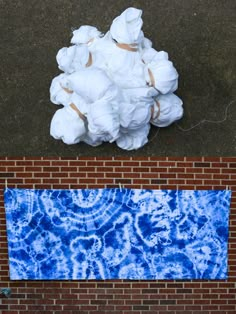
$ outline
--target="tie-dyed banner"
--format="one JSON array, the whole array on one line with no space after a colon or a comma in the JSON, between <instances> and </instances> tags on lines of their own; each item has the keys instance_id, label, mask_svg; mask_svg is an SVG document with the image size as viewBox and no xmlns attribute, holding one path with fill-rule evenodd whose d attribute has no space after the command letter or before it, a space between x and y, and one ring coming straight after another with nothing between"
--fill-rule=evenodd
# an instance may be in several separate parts
<instances>
[{"instance_id":1,"label":"tie-dyed banner","mask_svg":"<svg viewBox=\"0 0 236 314\"><path fill-rule=\"evenodd\" d=\"M11 189L7 188L4 193L6 214L10 271L10 278L14 280L23 280L112 279L227 279L227 250L229 213L231 192L226 190L210 191L201 190L197 191L183 190L179 191L167 190L111 189L55 190Z\"/></svg>"}]
</instances>

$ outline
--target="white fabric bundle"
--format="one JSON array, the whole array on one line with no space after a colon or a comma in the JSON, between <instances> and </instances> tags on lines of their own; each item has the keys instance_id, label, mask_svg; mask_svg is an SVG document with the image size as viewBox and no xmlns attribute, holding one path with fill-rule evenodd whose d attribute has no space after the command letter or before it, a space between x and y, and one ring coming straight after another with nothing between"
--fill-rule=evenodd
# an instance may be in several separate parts
<instances>
[{"instance_id":1,"label":"white fabric bundle","mask_svg":"<svg viewBox=\"0 0 236 314\"><path fill-rule=\"evenodd\" d=\"M85 46L79 46L73 45L75 46L61 48L58 52L56 58L58 65L59 69L65 72L66 73L72 73L81 69L82 68L86 67L89 57L89 51L87 47Z\"/></svg>"},{"instance_id":2,"label":"white fabric bundle","mask_svg":"<svg viewBox=\"0 0 236 314\"><path fill-rule=\"evenodd\" d=\"M150 124L147 124L138 129L129 131L126 134L125 130L121 131L123 130L121 129L119 138L116 141L116 142L118 146L119 147L126 150L136 150L144 146L148 141L148 136L150 128Z\"/></svg>"},{"instance_id":3,"label":"white fabric bundle","mask_svg":"<svg viewBox=\"0 0 236 314\"><path fill-rule=\"evenodd\" d=\"M69 106L68 106L61 109L58 109L54 115L51 122L50 129L50 135L54 137L56 139L61 139L64 143L69 145L79 143L82 139L86 132L86 130L84 122L78 115L76 111L74 110Z\"/></svg>"},{"instance_id":4,"label":"white fabric bundle","mask_svg":"<svg viewBox=\"0 0 236 314\"><path fill-rule=\"evenodd\" d=\"M162 60L168 60L168 53L164 51L157 51L153 48L147 48L143 50L141 54L143 62L146 64L153 62L156 62Z\"/></svg>"},{"instance_id":5,"label":"white fabric bundle","mask_svg":"<svg viewBox=\"0 0 236 314\"><path fill-rule=\"evenodd\" d=\"M145 78L143 74L144 65L141 59L139 51L130 51L121 48L116 45L111 36L109 31L97 44L95 52L102 60L102 66L99 66L104 69L111 80L121 88L128 88L144 86L145 84Z\"/></svg>"},{"instance_id":6,"label":"white fabric bundle","mask_svg":"<svg viewBox=\"0 0 236 314\"><path fill-rule=\"evenodd\" d=\"M68 77L69 83L72 90L83 98L88 105L88 112L87 116L88 124L88 128L91 133L102 136L100 139L105 138L110 142L114 141L117 137L119 132L119 122L118 103L121 96L118 88L112 83L108 77L102 70L95 68L88 68L72 74Z\"/></svg>"},{"instance_id":7,"label":"white fabric bundle","mask_svg":"<svg viewBox=\"0 0 236 314\"><path fill-rule=\"evenodd\" d=\"M64 87L68 88L67 83L67 75L64 73L62 73L54 78L52 81L50 88L50 98L51 102L55 104L60 105L68 106L71 102L71 94L66 92L63 88Z\"/></svg>"},{"instance_id":8,"label":"white fabric bundle","mask_svg":"<svg viewBox=\"0 0 236 314\"><path fill-rule=\"evenodd\" d=\"M113 90L108 90L102 99L99 100L90 105L90 109L87 116L88 122L88 128L91 133L101 137L98 138L103 141L107 141L112 142L116 140L118 136L120 127L118 109L118 105L113 103L115 101L114 97Z\"/></svg>"},{"instance_id":9,"label":"white fabric bundle","mask_svg":"<svg viewBox=\"0 0 236 314\"><path fill-rule=\"evenodd\" d=\"M145 86L145 78L143 74L143 67L144 67L138 47L143 45L149 47L152 45L151 41L145 38L141 29L143 24L141 16L142 15L142 11L132 7L127 9L119 16L114 19L110 28L106 35L97 42L96 49L95 51L103 57L105 67L103 67L111 80L121 88L128 88ZM130 45L127 49L116 45L118 43ZM130 52L129 48L135 49Z\"/></svg>"},{"instance_id":10,"label":"white fabric bundle","mask_svg":"<svg viewBox=\"0 0 236 314\"><path fill-rule=\"evenodd\" d=\"M129 130L133 130L137 129L146 124L149 123L151 116L151 111L150 106L143 102L139 102L138 104L126 103L121 103L119 108L120 120L120 125L124 128Z\"/></svg>"},{"instance_id":11,"label":"white fabric bundle","mask_svg":"<svg viewBox=\"0 0 236 314\"><path fill-rule=\"evenodd\" d=\"M120 115L120 135L116 142L119 147L126 150L131 150L138 149L145 145L148 141L148 135L150 127L149 123L151 116L151 109L153 102L153 96L158 95L155 89L147 87L140 88L126 89L122 91L123 93L124 101L120 103L119 111Z\"/></svg>"},{"instance_id":12,"label":"white fabric bundle","mask_svg":"<svg viewBox=\"0 0 236 314\"><path fill-rule=\"evenodd\" d=\"M146 69L145 67L145 72L146 82L151 83L150 73L149 75L148 69L150 69L154 79L155 88L162 94L165 94L176 91L178 87L178 74L172 62L168 60L163 59L155 62L153 61L147 64Z\"/></svg>"},{"instance_id":13,"label":"white fabric bundle","mask_svg":"<svg viewBox=\"0 0 236 314\"><path fill-rule=\"evenodd\" d=\"M132 130L137 129L149 123L151 116L151 107L153 103L153 98L151 97L157 95L155 89L146 87L142 88L123 89L122 91L124 100L120 102L119 111L120 119L120 123L121 127L127 130ZM154 91L154 93L151 92Z\"/></svg>"},{"instance_id":14,"label":"white fabric bundle","mask_svg":"<svg viewBox=\"0 0 236 314\"><path fill-rule=\"evenodd\" d=\"M114 39L119 43L123 43L130 44L139 43L142 38L142 34L140 34L143 23L141 16L142 16L142 10L137 9L132 7L126 9L122 14L114 19L111 25L110 30L111 35L113 39Z\"/></svg>"},{"instance_id":15,"label":"white fabric bundle","mask_svg":"<svg viewBox=\"0 0 236 314\"><path fill-rule=\"evenodd\" d=\"M50 100L55 104L64 106L64 108L57 110L52 119L49 133L56 139L60 139L67 144L73 144L84 142L92 146L97 146L105 142L115 142L121 148L127 150L139 149L148 142L148 136L151 124L158 127L166 127L183 116L183 101L172 93L178 88L178 74L172 62L168 60L168 53L164 51L158 51L152 48L152 41L145 37L142 28L143 23L141 10L129 7L113 20L110 29L104 36L95 26L83 25L73 32L71 42L74 46L61 48L57 54L56 58L59 68L64 72L53 79L50 88Z\"/></svg>"},{"instance_id":16,"label":"white fabric bundle","mask_svg":"<svg viewBox=\"0 0 236 314\"><path fill-rule=\"evenodd\" d=\"M158 95L158 91L154 88L151 86L145 85L145 87L134 88L130 88L122 89L122 94L124 98L125 102L131 102L136 104L136 103L140 102L144 102L148 105L153 103L153 97L157 96Z\"/></svg>"},{"instance_id":17,"label":"white fabric bundle","mask_svg":"<svg viewBox=\"0 0 236 314\"><path fill-rule=\"evenodd\" d=\"M85 117L87 116L89 109L89 107L85 100L79 95L74 92L73 92L70 99L71 103L75 105Z\"/></svg>"},{"instance_id":18,"label":"white fabric bundle","mask_svg":"<svg viewBox=\"0 0 236 314\"><path fill-rule=\"evenodd\" d=\"M92 103L102 98L110 87L114 85L105 72L100 69L89 67L76 72L68 76L68 80L69 88L85 99L85 102Z\"/></svg>"},{"instance_id":19,"label":"white fabric bundle","mask_svg":"<svg viewBox=\"0 0 236 314\"><path fill-rule=\"evenodd\" d=\"M82 44L92 44L93 40L101 37L102 35L102 34L96 27L87 25L83 25L78 29L73 31L73 35L71 41L72 44L77 44L75 45Z\"/></svg>"},{"instance_id":20,"label":"white fabric bundle","mask_svg":"<svg viewBox=\"0 0 236 314\"><path fill-rule=\"evenodd\" d=\"M166 127L173 123L174 122L182 118L183 114L183 103L181 99L179 97L172 93L164 95L158 95L156 98L160 105L160 109L156 104L154 104L154 108L153 117L157 116L157 118L153 119L150 120L151 124L152 124L158 127Z\"/></svg>"},{"instance_id":21,"label":"white fabric bundle","mask_svg":"<svg viewBox=\"0 0 236 314\"><path fill-rule=\"evenodd\" d=\"M100 68L104 70L105 68L105 63L103 55L94 49L91 50L87 45L79 45L77 46L75 45L68 48L66 47L60 49L56 57L58 63L58 67L67 74L71 74L71 73L79 71L84 68L87 67L91 66Z\"/></svg>"},{"instance_id":22,"label":"white fabric bundle","mask_svg":"<svg viewBox=\"0 0 236 314\"><path fill-rule=\"evenodd\" d=\"M104 140L104 138L102 138L102 140L100 135L97 135L92 133L88 130L83 139L83 143L84 142L89 145L94 147L98 146L102 144Z\"/></svg>"}]
</instances>

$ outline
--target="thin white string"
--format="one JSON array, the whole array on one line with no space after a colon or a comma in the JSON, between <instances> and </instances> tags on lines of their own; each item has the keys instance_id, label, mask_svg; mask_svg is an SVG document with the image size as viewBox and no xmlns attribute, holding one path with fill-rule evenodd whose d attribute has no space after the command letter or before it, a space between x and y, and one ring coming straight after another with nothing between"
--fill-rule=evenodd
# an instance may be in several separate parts
<instances>
[{"instance_id":1,"label":"thin white string","mask_svg":"<svg viewBox=\"0 0 236 314\"><path fill-rule=\"evenodd\" d=\"M212 120L204 119L199 122L191 127L186 129L182 128L181 126L176 123L175 124L178 129L183 132L187 132L190 131L200 125L204 123L213 123L218 124L222 123L226 121L228 117L228 111L230 106L235 102L236 102L236 99L233 99L226 107L224 117L222 120ZM153 141L157 136L160 130L160 128L159 127L152 138L151 138L149 142Z\"/></svg>"},{"instance_id":2,"label":"thin white string","mask_svg":"<svg viewBox=\"0 0 236 314\"><path fill-rule=\"evenodd\" d=\"M230 102L226 107L224 117L222 120L212 120L204 119L199 122L193 126L189 128L185 129L180 126L179 124L175 123L176 127L182 131L184 132L188 132L189 131L206 122L208 123L212 123L219 124L225 122L227 120L229 107L233 104L236 100L234 100Z\"/></svg>"}]
</instances>

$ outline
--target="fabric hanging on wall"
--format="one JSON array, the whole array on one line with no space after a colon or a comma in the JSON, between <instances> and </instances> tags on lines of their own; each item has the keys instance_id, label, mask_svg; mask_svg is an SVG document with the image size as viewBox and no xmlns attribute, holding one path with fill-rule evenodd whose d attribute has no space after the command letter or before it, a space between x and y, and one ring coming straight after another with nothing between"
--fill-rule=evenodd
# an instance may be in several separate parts
<instances>
[{"instance_id":1,"label":"fabric hanging on wall","mask_svg":"<svg viewBox=\"0 0 236 314\"><path fill-rule=\"evenodd\" d=\"M15 189L5 188L4 196L7 224L8 247L9 255L10 279L15 280L121 279L227 279L227 262L228 228L231 191L227 190L201 190L197 191L189 190L170 190L112 189L51 190Z\"/></svg>"}]
</instances>

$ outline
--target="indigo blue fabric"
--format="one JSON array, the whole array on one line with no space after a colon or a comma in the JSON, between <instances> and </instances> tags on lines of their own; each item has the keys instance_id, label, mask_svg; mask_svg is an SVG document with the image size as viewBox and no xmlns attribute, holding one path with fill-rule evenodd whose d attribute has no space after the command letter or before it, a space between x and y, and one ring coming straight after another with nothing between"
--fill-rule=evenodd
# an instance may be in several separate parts
<instances>
[{"instance_id":1,"label":"indigo blue fabric","mask_svg":"<svg viewBox=\"0 0 236 314\"><path fill-rule=\"evenodd\" d=\"M7 228L10 274L11 280L24 280L113 279L227 279L227 250L229 213L231 192L226 190L206 191L178 190L103 189L65 190L48 190L14 189L7 188L4 192L4 196L7 224Z\"/></svg>"}]
</instances>

